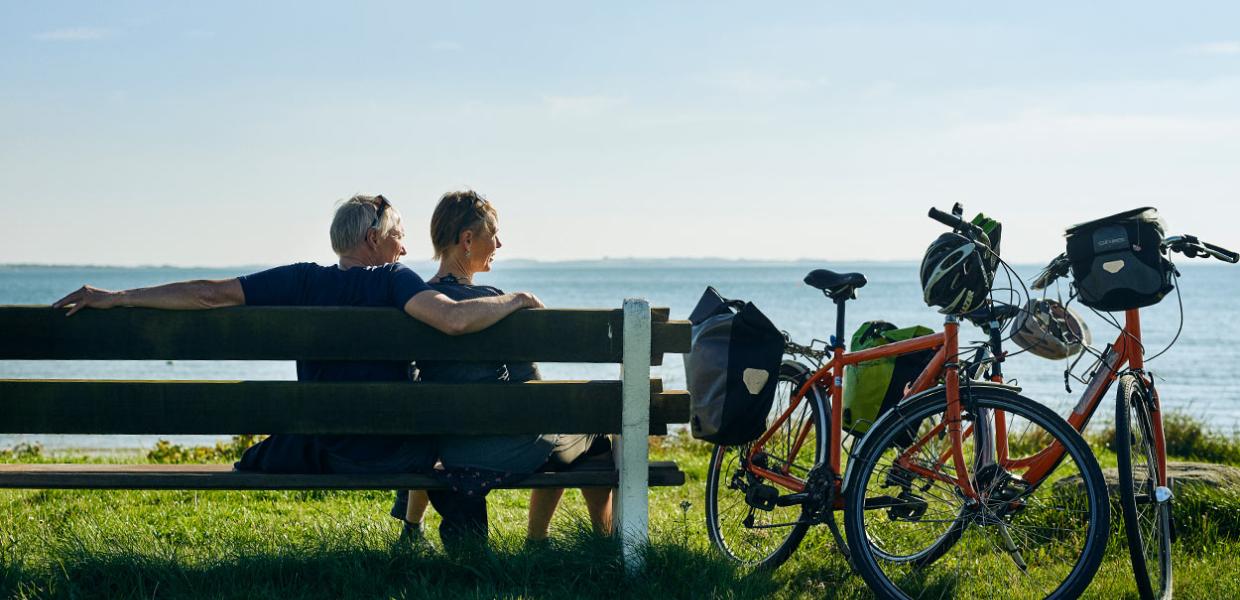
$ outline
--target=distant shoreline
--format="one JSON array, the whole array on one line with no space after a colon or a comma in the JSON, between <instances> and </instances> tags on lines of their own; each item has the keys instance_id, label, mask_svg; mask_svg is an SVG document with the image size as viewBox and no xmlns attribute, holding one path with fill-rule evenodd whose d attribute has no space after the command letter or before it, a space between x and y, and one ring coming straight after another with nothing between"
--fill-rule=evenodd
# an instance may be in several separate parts
<instances>
[{"instance_id":1,"label":"distant shoreline","mask_svg":"<svg viewBox=\"0 0 1240 600\"><path fill-rule=\"evenodd\" d=\"M916 267L920 260L841 260L804 258L792 260L758 260L711 258L673 258L613 258L549 261L518 258L496 260L497 266L507 269L579 269L584 268L605 269L660 268L764 268L801 267L818 268L834 266L875 266ZM194 266L172 265L112 265L76 264L0 263L0 271L43 270L67 271L76 270L103 270L128 271L157 269L186 271L201 270L234 271L238 273L251 273L270 268L277 265L212 265ZM1228 266L1218 261L1207 262L1180 260L1176 267L1207 268ZM428 261L400 261L416 271L434 270L438 264ZM1014 262L1011 266L1034 269L1043 267L1046 262Z\"/></svg>"},{"instance_id":2,"label":"distant shoreline","mask_svg":"<svg viewBox=\"0 0 1240 600\"><path fill-rule=\"evenodd\" d=\"M656 258L613 258L605 257L598 259L551 260L528 259L524 258L499 259L495 261L507 268L540 267L642 267L649 266L672 267L760 266L795 266L811 264L867 264L905 266L918 264L913 260L837 260L810 258L783 260L759 260L716 258L682 258L678 257ZM61 270L92 269L131 270L144 269L217 270L233 269L240 270L269 268L276 265L257 264L243 265L171 265L149 264L127 265L85 264L0 263L0 269L38 269ZM430 261L406 261L401 262L412 267L436 264Z\"/></svg>"}]
</instances>

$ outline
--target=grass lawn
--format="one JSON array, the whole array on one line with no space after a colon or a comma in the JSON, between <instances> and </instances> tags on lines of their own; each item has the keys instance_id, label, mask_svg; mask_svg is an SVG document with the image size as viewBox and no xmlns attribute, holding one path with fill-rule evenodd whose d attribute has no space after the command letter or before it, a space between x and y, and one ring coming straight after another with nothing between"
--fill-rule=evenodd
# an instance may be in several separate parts
<instances>
[{"instance_id":1,"label":"grass lawn","mask_svg":"<svg viewBox=\"0 0 1240 600\"><path fill-rule=\"evenodd\" d=\"M652 539L644 575L626 579L614 543L588 534L583 503L575 490L566 494L550 546L527 548L523 543L527 491L501 491L492 494L492 551L466 557L396 547L398 523L386 515L391 494L380 492L237 492L0 490L0 598L306 597L311 598L364 597L425 598L496 597L571 598L583 597L868 598L870 592L833 548L826 530L812 531L793 559L773 574L746 574L717 557L707 539L703 522L703 494L708 446L683 440L656 449L656 458L678 461L689 475L686 487L656 489L651 495ZM1193 488L1180 493L1174 505L1179 538L1173 550L1176 598L1240 598L1240 491ZM1115 507L1111 541L1103 567L1086 594L1089 598L1136 598L1119 513ZM6 462L48 460L36 453L0 453ZM1094 443L1104 467L1116 461L1102 443ZM164 448L156 457L177 459L180 449ZM996 567L1011 572L1011 561L1000 554ZM198 451L197 458L211 458L213 451ZM1231 462L1225 448L1219 460Z\"/></svg>"}]
</instances>

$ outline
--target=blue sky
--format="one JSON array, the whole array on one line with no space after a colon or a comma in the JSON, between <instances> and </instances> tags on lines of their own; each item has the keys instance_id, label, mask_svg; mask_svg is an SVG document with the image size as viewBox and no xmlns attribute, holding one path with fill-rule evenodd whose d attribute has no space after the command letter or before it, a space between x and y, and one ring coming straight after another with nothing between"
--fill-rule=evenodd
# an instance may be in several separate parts
<instances>
[{"instance_id":1,"label":"blue sky","mask_svg":"<svg viewBox=\"0 0 1240 600\"><path fill-rule=\"evenodd\" d=\"M502 256L548 260L659 256L773 259L916 259L941 228L924 217L926 207L959 201L1004 220L1008 258L1036 263L1060 251L1062 227L1134 206L1157 205L1175 232L1191 232L1225 245L1240 246L1240 5L1233 3L1068 3L1032 6L945 2L848 6L813 3L356 3L1 3L0 17L0 262L229 265L332 260L326 232L334 202L355 193L385 193L405 214L413 259L430 256L425 224L437 197L448 190L472 186L500 208Z\"/></svg>"}]
</instances>

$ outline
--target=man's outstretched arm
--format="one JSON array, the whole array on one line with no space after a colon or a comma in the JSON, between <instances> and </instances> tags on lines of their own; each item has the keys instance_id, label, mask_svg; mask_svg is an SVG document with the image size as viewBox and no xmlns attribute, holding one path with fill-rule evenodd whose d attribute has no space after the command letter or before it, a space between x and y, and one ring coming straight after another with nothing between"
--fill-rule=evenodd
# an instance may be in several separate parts
<instances>
[{"instance_id":1,"label":"man's outstretched arm","mask_svg":"<svg viewBox=\"0 0 1240 600\"><path fill-rule=\"evenodd\" d=\"M526 292L509 293L499 296L456 301L439 292L428 290L413 296L405 305L404 309L407 314L449 335L457 335L475 332L489 327L517 310L525 308L544 308L542 302L533 294Z\"/></svg>"},{"instance_id":2,"label":"man's outstretched arm","mask_svg":"<svg viewBox=\"0 0 1240 600\"><path fill-rule=\"evenodd\" d=\"M245 297L240 281L236 278L221 280L196 280L121 291L110 291L86 285L54 303L53 308L68 308L67 317L86 307L106 309L116 307L137 307L180 310L197 310L241 305L245 303Z\"/></svg>"}]
</instances>

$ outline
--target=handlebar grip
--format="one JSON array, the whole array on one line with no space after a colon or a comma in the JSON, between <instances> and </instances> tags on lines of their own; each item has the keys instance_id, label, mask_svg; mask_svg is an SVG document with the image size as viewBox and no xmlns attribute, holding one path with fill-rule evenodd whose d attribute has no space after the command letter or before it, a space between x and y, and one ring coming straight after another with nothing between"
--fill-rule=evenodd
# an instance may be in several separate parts
<instances>
[{"instance_id":1,"label":"handlebar grip","mask_svg":"<svg viewBox=\"0 0 1240 600\"><path fill-rule=\"evenodd\" d=\"M1200 242L1203 246L1214 253L1220 259L1230 263L1235 263L1240 262L1240 254L1212 244L1204 242Z\"/></svg>"},{"instance_id":2,"label":"handlebar grip","mask_svg":"<svg viewBox=\"0 0 1240 600\"><path fill-rule=\"evenodd\" d=\"M984 232L981 228L958 217L952 214L941 211L936 208L930 207L928 215L930 218L935 220L954 229L966 231L976 236Z\"/></svg>"}]
</instances>

